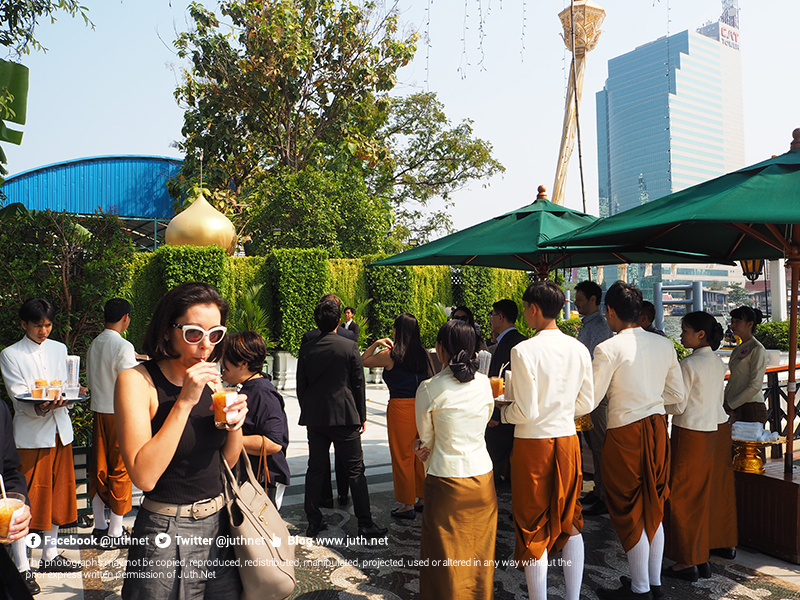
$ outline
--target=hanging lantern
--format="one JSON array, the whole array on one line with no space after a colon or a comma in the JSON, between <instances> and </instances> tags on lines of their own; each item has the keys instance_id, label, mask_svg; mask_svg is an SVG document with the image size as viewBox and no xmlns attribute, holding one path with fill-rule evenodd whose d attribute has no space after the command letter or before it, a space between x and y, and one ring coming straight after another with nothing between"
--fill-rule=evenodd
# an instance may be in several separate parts
<instances>
[{"instance_id":1,"label":"hanging lantern","mask_svg":"<svg viewBox=\"0 0 800 600\"><path fill-rule=\"evenodd\" d=\"M743 260L739 262L742 268L743 274L750 282L754 282L759 278L762 273L763 265L764 261L760 259L753 260Z\"/></svg>"}]
</instances>

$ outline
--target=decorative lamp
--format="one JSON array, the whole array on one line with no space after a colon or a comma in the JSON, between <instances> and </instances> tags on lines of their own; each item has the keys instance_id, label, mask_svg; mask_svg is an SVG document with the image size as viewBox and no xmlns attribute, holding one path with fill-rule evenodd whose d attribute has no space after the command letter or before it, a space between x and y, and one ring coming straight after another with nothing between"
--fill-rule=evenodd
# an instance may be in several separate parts
<instances>
[{"instance_id":1,"label":"decorative lamp","mask_svg":"<svg viewBox=\"0 0 800 600\"><path fill-rule=\"evenodd\" d=\"M201 194L188 208L174 217L168 225L165 236L166 243L170 245L184 245L203 246L216 245L222 247L229 255L233 254L236 248L237 237L235 228L229 219L210 204Z\"/></svg>"},{"instance_id":2,"label":"decorative lamp","mask_svg":"<svg viewBox=\"0 0 800 600\"><path fill-rule=\"evenodd\" d=\"M754 260L744 260L740 261L743 274L750 282L754 282L759 278L762 273L763 265L764 261L760 259L756 259Z\"/></svg>"}]
</instances>

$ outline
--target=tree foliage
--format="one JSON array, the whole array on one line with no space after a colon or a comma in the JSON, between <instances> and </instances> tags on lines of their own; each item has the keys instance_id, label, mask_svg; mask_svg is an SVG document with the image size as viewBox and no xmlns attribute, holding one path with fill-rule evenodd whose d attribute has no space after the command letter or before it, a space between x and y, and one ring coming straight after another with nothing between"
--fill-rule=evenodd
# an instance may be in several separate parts
<instances>
[{"instance_id":1,"label":"tree foliage","mask_svg":"<svg viewBox=\"0 0 800 600\"><path fill-rule=\"evenodd\" d=\"M425 240L434 230L448 227L447 204L450 194L470 181L502 172L502 166L491 157L491 145L473 137L469 120L452 127L434 94L417 94L404 99L389 96L396 83L398 70L414 57L417 34L403 35L395 11L384 11L368 0L359 4L342 0L278 0L266 3L222 0L219 10L228 23L224 26L213 12L194 2L189 10L195 26L176 40L178 55L191 63L174 95L186 108L182 139L176 146L186 154L181 176L170 188L175 196L197 184L202 166L204 184L215 190L215 206L228 214L242 234L264 239L266 222L251 218L266 196L263 190L307 169L345 174L363 179L366 191L388 213L394 212L394 238ZM441 197L446 204L431 214L425 214L429 201ZM296 188L309 206L315 190ZM315 246L318 242L309 237L297 243L301 247ZM313 177L298 182L314 183Z\"/></svg>"},{"instance_id":2,"label":"tree foliage","mask_svg":"<svg viewBox=\"0 0 800 600\"><path fill-rule=\"evenodd\" d=\"M250 235L255 254L265 254L274 248L326 248L331 257L358 257L384 247L384 241L391 227L391 214L382 198L368 194L363 179L350 172L328 172L309 166L299 172L276 171L264 177L249 197L249 221L260 226Z\"/></svg>"},{"instance_id":3,"label":"tree foliage","mask_svg":"<svg viewBox=\"0 0 800 600\"><path fill-rule=\"evenodd\" d=\"M3 219L0 233L0 343L8 345L21 337L17 312L23 302L34 297L45 297L55 305L57 316L54 326L54 337L67 345L72 354L84 351L93 337L103 329L102 309L106 300L119 294L128 278L127 264L133 253L132 243L115 216L105 215L78 217L65 213L38 211L30 213L23 209Z\"/></svg>"}]
</instances>

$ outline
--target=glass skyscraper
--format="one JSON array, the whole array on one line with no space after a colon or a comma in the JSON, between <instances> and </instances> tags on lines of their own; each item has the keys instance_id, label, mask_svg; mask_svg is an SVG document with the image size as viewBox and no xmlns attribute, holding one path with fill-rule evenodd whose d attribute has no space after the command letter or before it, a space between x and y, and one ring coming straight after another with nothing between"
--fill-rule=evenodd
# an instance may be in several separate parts
<instances>
[{"instance_id":1,"label":"glass skyscraper","mask_svg":"<svg viewBox=\"0 0 800 600\"><path fill-rule=\"evenodd\" d=\"M738 24L738 17L726 9L722 20L702 26L697 32L686 31L653 41L609 61L606 85L596 96L598 140L598 177L601 216L611 215L715 177L744 166L744 147L741 66L738 29L725 21Z\"/></svg>"},{"instance_id":2,"label":"glass skyscraper","mask_svg":"<svg viewBox=\"0 0 800 600\"><path fill-rule=\"evenodd\" d=\"M739 47L738 12L737 0L723 0L723 14L718 22L705 24L696 31L685 31L647 43L608 62L608 76L603 89L596 94L598 149L598 176L600 216L609 216L745 166L741 62ZM631 264L628 273L630 281L641 286L646 295L653 281L714 280L714 269L692 269L693 277L673 277L683 270L655 265L652 270ZM607 268L605 279L616 280L616 270ZM699 271L707 271L707 278Z\"/></svg>"}]
</instances>

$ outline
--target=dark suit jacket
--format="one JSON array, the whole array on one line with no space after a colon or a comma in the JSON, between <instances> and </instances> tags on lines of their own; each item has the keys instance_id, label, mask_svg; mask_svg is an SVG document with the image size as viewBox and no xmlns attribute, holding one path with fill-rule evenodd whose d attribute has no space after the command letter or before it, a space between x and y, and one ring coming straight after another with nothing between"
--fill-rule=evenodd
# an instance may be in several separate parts
<instances>
[{"instance_id":1,"label":"dark suit jacket","mask_svg":"<svg viewBox=\"0 0 800 600\"><path fill-rule=\"evenodd\" d=\"M358 342L360 330L359 326L353 319L350 323L349 329L343 326L341 327L350 332L354 335L354 341Z\"/></svg>"},{"instance_id":2,"label":"dark suit jacket","mask_svg":"<svg viewBox=\"0 0 800 600\"><path fill-rule=\"evenodd\" d=\"M299 424L310 426L329 426L360 425L366 421L366 389L361 355L355 342L333 332L323 333L300 347L297 368L297 394L301 410Z\"/></svg>"},{"instance_id":3,"label":"dark suit jacket","mask_svg":"<svg viewBox=\"0 0 800 600\"><path fill-rule=\"evenodd\" d=\"M21 460L15 445L12 424L12 416L8 407L4 402L0 401L0 466L2 469L2 473L7 491L20 493L27 497L27 484L24 475L18 470Z\"/></svg>"},{"instance_id":4,"label":"dark suit jacket","mask_svg":"<svg viewBox=\"0 0 800 600\"><path fill-rule=\"evenodd\" d=\"M301 346L309 341L316 339L322 334L319 328L306 332L301 339ZM354 335L352 331L346 329L340 325L337 329L336 333L346 339L349 339L353 341L357 341L357 339Z\"/></svg>"},{"instance_id":5,"label":"dark suit jacket","mask_svg":"<svg viewBox=\"0 0 800 600\"><path fill-rule=\"evenodd\" d=\"M527 339L527 337L514 328L506 333L498 344L493 354L489 369L489 377L502 377L503 374L500 371L501 366L510 362L510 350L519 343Z\"/></svg>"}]
</instances>

